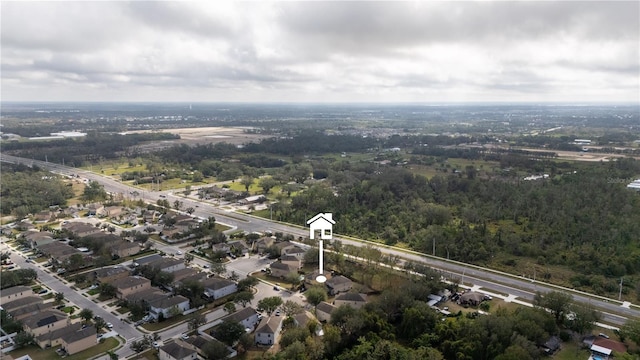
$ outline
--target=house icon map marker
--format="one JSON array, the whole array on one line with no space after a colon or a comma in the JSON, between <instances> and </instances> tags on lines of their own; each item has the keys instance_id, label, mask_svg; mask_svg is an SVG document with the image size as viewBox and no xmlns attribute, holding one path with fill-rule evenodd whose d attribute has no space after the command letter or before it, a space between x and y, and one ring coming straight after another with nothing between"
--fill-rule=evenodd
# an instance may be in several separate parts
<instances>
[{"instance_id":1,"label":"house icon map marker","mask_svg":"<svg viewBox=\"0 0 640 360\"><path fill-rule=\"evenodd\" d=\"M323 283L328 279L324 276L323 261L323 240L331 240L333 233L332 229L335 222L332 217L332 213L319 213L307 221L307 225L309 225L310 231L310 239L315 240L316 231L320 233L319 242L319 274L316 278L316 282Z\"/></svg>"}]
</instances>

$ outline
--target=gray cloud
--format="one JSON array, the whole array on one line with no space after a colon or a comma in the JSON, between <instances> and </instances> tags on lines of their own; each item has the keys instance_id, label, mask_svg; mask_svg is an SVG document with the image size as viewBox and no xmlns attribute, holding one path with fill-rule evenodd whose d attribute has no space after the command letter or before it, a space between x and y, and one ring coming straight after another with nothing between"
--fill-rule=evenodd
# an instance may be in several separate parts
<instances>
[{"instance_id":1,"label":"gray cloud","mask_svg":"<svg viewBox=\"0 0 640 360\"><path fill-rule=\"evenodd\" d=\"M70 100L132 99L142 96L172 98L171 93L198 97L191 100L231 99L245 101L331 99L360 101L385 99L413 101L424 98L424 94L454 96L469 100L481 93L483 99L507 99L556 100L558 93L571 94L577 100L600 92L613 100L638 100L640 71L640 3L599 1L527 2L284 2L244 3L149 2L3 2L1 15L2 77L2 97L7 101L66 97Z\"/></svg>"}]
</instances>

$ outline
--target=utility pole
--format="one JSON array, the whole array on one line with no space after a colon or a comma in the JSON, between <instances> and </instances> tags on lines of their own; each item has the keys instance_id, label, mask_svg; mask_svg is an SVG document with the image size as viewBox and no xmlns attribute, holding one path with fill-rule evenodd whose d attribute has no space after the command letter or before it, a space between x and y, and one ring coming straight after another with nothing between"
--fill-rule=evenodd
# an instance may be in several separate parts
<instances>
[{"instance_id":1,"label":"utility pole","mask_svg":"<svg viewBox=\"0 0 640 360\"><path fill-rule=\"evenodd\" d=\"M622 291L623 281L623 277L621 277L619 289L619 301L621 301Z\"/></svg>"}]
</instances>

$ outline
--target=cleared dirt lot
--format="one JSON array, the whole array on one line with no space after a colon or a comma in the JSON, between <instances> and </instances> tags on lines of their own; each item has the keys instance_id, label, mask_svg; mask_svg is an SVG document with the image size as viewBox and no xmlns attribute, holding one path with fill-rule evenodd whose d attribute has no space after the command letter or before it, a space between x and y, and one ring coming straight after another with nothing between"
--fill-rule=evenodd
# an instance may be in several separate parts
<instances>
[{"instance_id":1,"label":"cleared dirt lot","mask_svg":"<svg viewBox=\"0 0 640 360\"><path fill-rule=\"evenodd\" d=\"M159 132L175 134L181 137L177 140L171 140L159 142L142 146L144 148L148 150L155 150L179 144L186 144L190 145L214 143L219 143L224 142L236 145L240 145L252 142L258 142L262 139L270 137L268 136L247 132L253 128L247 127L199 127L197 128L182 128L170 129L148 130L133 131L130 133L140 133Z\"/></svg>"}]
</instances>

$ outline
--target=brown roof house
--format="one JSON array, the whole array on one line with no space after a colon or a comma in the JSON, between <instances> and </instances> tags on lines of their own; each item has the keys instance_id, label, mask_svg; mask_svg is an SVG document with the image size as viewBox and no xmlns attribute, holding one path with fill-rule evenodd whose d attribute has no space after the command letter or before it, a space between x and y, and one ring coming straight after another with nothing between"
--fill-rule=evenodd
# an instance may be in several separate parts
<instances>
[{"instance_id":1,"label":"brown roof house","mask_svg":"<svg viewBox=\"0 0 640 360\"><path fill-rule=\"evenodd\" d=\"M62 336L69 332L74 332L79 330L83 327L81 322L77 322L53 331L44 333L36 337L36 341L39 346L43 349L50 347L54 347L62 344Z\"/></svg>"},{"instance_id":2,"label":"brown roof house","mask_svg":"<svg viewBox=\"0 0 640 360\"><path fill-rule=\"evenodd\" d=\"M344 305L350 306L356 309L358 309L362 307L366 304L367 300L367 295L358 293L344 293L337 296L334 301L334 305L337 307Z\"/></svg>"},{"instance_id":3,"label":"brown roof house","mask_svg":"<svg viewBox=\"0 0 640 360\"><path fill-rule=\"evenodd\" d=\"M56 310L50 309L27 318L23 320L23 324L26 331L32 334L36 337L42 334L62 328L69 324L69 319L66 313Z\"/></svg>"},{"instance_id":4,"label":"brown roof house","mask_svg":"<svg viewBox=\"0 0 640 360\"><path fill-rule=\"evenodd\" d=\"M291 255L282 255L280 258L280 262L298 270L302 267L302 262L298 257Z\"/></svg>"},{"instance_id":5,"label":"brown roof house","mask_svg":"<svg viewBox=\"0 0 640 360\"><path fill-rule=\"evenodd\" d=\"M89 223L79 222L69 222L66 224L61 225L62 229L70 231L75 236L80 238L88 236L94 234L100 233L102 231L100 229Z\"/></svg>"},{"instance_id":6,"label":"brown roof house","mask_svg":"<svg viewBox=\"0 0 640 360\"><path fill-rule=\"evenodd\" d=\"M78 353L91 347L97 345L97 332L95 326L88 326L78 330L65 332L62 336L61 348L65 350L67 354L72 355Z\"/></svg>"},{"instance_id":7,"label":"brown roof house","mask_svg":"<svg viewBox=\"0 0 640 360\"><path fill-rule=\"evenodd\" d=\"M291 273L297 273L298 269L298 268L289 265L281 262L275 262L270 265L271 275L272 276L281 278L285 278L287 276Z\"/></svg>"},{"instance_id":8,"label":"brown roof house","mask_svg":"<svg viewBox=\"0 0 640 360\"><path fill-rule=\"evenodd\" d=\"M101 283L111 283L116 280L128 277L131 273L126 268L119 266L114 266L112 267L108 267L97 269L93 271L93 275L94 281Z\"/></svg>"},{"instance_id":9,"label":"brown roof house","mask_svg":"<svg viewBox=\"0 0 640 360\"><path fill-rule=\"evenodd\" d=\"M340 276L335 276L327 280L325 284L329 290L330 295L335 295L343 292L347 292L353 288L353 282L345 276L339 275Z\"/></svg>"},{"instance_id":10,"label":"brown roof house","mask_svg":"<svg viewBox=\"0 0 640 360\"><path fill-rule=\"evenodd\" d=\"M171 342L159 348L159 360L197 360L197 351L191 346L181 341L174 341L176 342Z\"/></svg>"},{"instance_id":11,"label":"brown roof house","mask_svg":"<svg viewBox=\"0 0 640 360\"><path fill-rule=\"evenodd\" d=\"M140 252L140 245L135 242L124 241L120 241L111 246L110 251L111 249L111 254L120 257L120 258L134 255Z\"/></svg>"},{"instance_id":12,"label":"brown roof house","mask_svg":"<svg viewBox=\"0 0 640 360\"><path fill-rule=\"evenodd\" d=\"M116 289L116 296L120 299L125 299L128 295L144 290L151 288L151 281L143 277L137 276L130 276L120 279L113 281L111 285L113 285Z\"/></svg>"},{"instance_id":13,"label":"brown roof house","mask_svg":"<svg viewBox=\"0 0 640 360\"><path fill-rule=\"evenodd\" d=\"M272 345L277 343L277 339L282 329L282 317L278 316L270 316L272 317L262 319L255 332L255 343L259 345Z\"/></svg>"},{"instance_id":14,"label":"brown roof house","mask_svg":"<svg viewBox=\"0 0 640 360\"><path fill-rule=\"evenodd\" d=\"M0 304L4 304L8 302L34 295L33 291L31 287L25 286L14 286L2 290L0 293Z\"/></svg>"},{"instance_id":15,"label":"brown roof house","mask_svg":"<svg viewBox=\"0 0 640 360\"><path fill-rule=\"evenodd\" d=\"M41 297L37 296L33 296L16 300L9 303L1 305L11 316L14 320L21 320L35 315L41 312L51 309L53 306L53 302L49 302L45 303Z\"/></svg>"}]
</instances>

